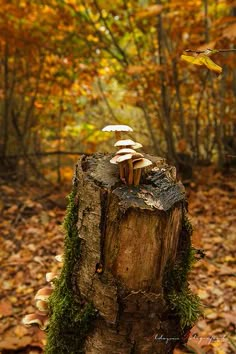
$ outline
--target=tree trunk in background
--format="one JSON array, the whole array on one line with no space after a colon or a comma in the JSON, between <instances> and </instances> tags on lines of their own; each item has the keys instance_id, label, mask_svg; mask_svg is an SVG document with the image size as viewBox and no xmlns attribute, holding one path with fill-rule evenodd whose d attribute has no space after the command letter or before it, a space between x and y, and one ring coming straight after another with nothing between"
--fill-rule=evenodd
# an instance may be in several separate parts
<instances>
[{"instance_id":1,"label":"tree trunk in background","mask_svg":"<svg viewBox=\"0 0 236 354\"><path fill-rule=\"evenodd\" d=\"M78 201L78 210L76 218L77 228L77 237L80 241L79 256L73 267L72 277L73 289L73 297L79 298L80 306L92 303L98 315L92 319L92 329L85 334L83 344L79 343L76 349L69 348L75 338L72 332L79 337L81 329L58 328L53 321L49 330L47 353L127 354L132 353L152 354L157 353L162 354L172 353L173 349L191 323L184 321L179 310L175 311L170 295L181 293L188 288L185 275L187 271L190 248L190 233L184 229L185 211L185 193L181 183L176 182L175 168L166 165L162 159L146 155L154 163L142 178L141 185L136 187L123 185L119 179L117 166L110 164L111 155L97 154L89 157L84 157L78 162L75 176L76 204ZM59 314L58 302L65 303L59 295L51 309L60 319L60 327L64 316ZM55 336L70 338L62 350L58 344L59 339ZM180 265L181 281L175 281L177 267ZM66 248L64 270L68 268L66 264L68 258ZM63 283L63 279L59 279L59 286ZM86 317L83 312L79 319ZM80 326L85 327L81 321ZM65 285L61 292L65 291Z\"/></svg>"}]
</instances>

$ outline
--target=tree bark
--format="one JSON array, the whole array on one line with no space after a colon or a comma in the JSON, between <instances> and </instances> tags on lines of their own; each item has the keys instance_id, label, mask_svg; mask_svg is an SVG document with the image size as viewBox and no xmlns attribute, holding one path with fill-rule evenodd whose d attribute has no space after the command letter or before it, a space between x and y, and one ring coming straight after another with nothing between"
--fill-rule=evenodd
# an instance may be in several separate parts
<instances>
[{"instance_id":1,"label":"tree bark","mask_svg":"<svg viewBox=\"0 0 236 354\"><path fill-rule=\"evenodd\" d=\"M180 239L183 217L185 193L181 183L176 182L175 169L165 164L163 159L150 156L146 156L154 162L151 168L142 176L141 185L136 187L123 185L119 180L118 167L109 163L111 156L98 154L84 157L77 163L76 176L78 191L79 210L78 215L78 236L81 241L79 262L76 267L75 285L80 296L86 302L92 302L99 314L85 341L84 352L90 354L163 353L171 353L177 342L181 332L179 317L174 315L168 304L164 282L166 268L174 264L181 256ZM188 236L181 248L190 242Z\"/></svg>"}]
</instances>

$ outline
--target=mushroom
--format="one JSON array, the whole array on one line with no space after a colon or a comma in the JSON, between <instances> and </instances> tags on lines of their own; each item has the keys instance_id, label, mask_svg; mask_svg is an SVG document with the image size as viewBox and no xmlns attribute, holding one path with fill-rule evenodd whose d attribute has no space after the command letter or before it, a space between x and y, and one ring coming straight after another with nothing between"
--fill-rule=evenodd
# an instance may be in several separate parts
<instances>
[{"instance_id":1,"label":"mushroom","mask_svg":"<svg viewBox=\"0 0 236 354\"><path fill-rule=\"evenodd\" d=\"M35 296L35 300L37 300L48 301L49 297L51 294L53 290L51 287L44 287L40 289L39 289Z\"/></svg>"},{"instance_id":2,"label":"mushroom","mask_svg":"<svg viewBox=\"0 0 236 354\"><path fill-rule=\"evenodd\" d=\"M143 158L143 154L139 153L135 151L132 155L132 158L133 162L136 161L138 161L142 159Z\"/></svg>"},{"instance_id":3,"label":"mushroom","mask_svg":"<svg viewBox=\"0 0 236 354\"><path fill-rule=\"evenodd\" d=\"M131 146L133 150L134 149L138 149L144 146L140 143L136 142L135 143L135 144Z\"/></svg>"},{"instance_id":4,"label":"mushroom","mask_svg":"<svg viewBox=\"0 0 236 354\"><path fill-rule=\"evenodd\" d=\"M126 125L107 125L109 126L105 126L102 130L102 131L107 132L115 132L115 136L117 140L121 139L121 132L132 132L133 130L132 128Z\"/></svg>"},{"instance_id":5,"label":"mushroom","mask_svg":"<svg viewBox=\"0 0 236 354\"><path fill-rule=\"evenodd\" d=\"M47 302L42 300L38 300L37 302L36 300L36 306L38 310L46 314L48 314L49 310L48 309L48 304Z\"/></svg>"},{"instance_id":6,"label":"mushroom","mask_svg":"<svg viewBox=\"0 0 236 354\"><path fill-rule=\"evenodd\" d=\"M133 169L132 154L124 154L126 155L122 155L117 159L117 163L121 164L124 169L125 169L126 162L128 165L128 176L124 176L128 179L126 180L129 186L130 185L133 183Z\"/></svg>"},{"instance_id":7,"label":"mushroom","mask_svg":"<svg viewBox=\"0 0 236 354\"><path fill-rule=\"evenodd\" d=\"M139 185L141 176L141 169L146 167L152 165L152 162L149 160L144 158L140 160L135 162L134 160L134 164L133 168L134 172L134 184L135 186Z\"/></svg>"},{"instance_id":8,"label":"mushroom","mask_svg":"<svg viewBox=\"0 0 236 354\"><path fill-rule=\"evenodd\" d=\"M46 273L46 281L50 283L51 282L55 279L56 279L58 278L58 274L55 272L50 272Z\"/></svg>"},{"instance_id":9,"label":"mushroom","mask_svg":"<svg viewBox=\"0 0 236 354\"><path fill-rule=\"evenodd\" d=\"M122 180L125 184L125 169L123 164L121 163L119 163L119 172L121 181ZM122 156L120 155L115 155L110 161L110 163L115 164L117 164L118 163L117 160Z\"/></svg>"},{"instance_id":10,"label":"mushroom","mask_svg":"<svg viewBox=\"0 0 236 354\"><path fill-rule=\"evenodd\" d=\"M22 323L27 326L34 325L32 324L37 324L41 330L45 330L47 327L49 323L49 321L48 316L44 314L34 313L33 314L29 314L25 316L22 320Z\"/></svg>"},{"instance_id":11,"label":"mushroom","mask_svg":"<svg viewBox=\"0 0 236 354\"><path fill-rule=\"evenodd\" d=\"M124 139L126 140L119 140L113 145L116 147L130 148L136 144L133 140L129 139Z\"/></svg>"},{"instance_id":12,"label":"mushroom","mask_svg":"<svg viewBox=\"0 0 236 354\"><path fill-rule=\"evenodd\" d=\"M116 155L122 155L131 153L132 154L137 152L133 149L129 148L124 148L119 150L116 152Z\"/></svg>"},{"instance_id":13,"label":"mushroom","mask_svg":"<svg viewBox=\"0 0 236 354\"><path fill-rule=\"evenodd\" d=\"M115 164L117 164L117 159L121 156L119 155L115 155L110 161L110 163Z\"/></svg>"},{"instance_id":14,"label":"mushroom","mask_svg":"<svg viewBox=\"0 0 236 354\"><path fill-rule=\"evenodd\" d=\"M144 156L140 153L137 153L134 149L125 148L120 150L119 150L115 156L110 160L110 163L115 164L119 164L120 179L125 183L127 182L130 186L133 182L133 162L141 160ZM125 173L126 166L125 161L127 161L128 168L127 169L127 173Z\"/></svg>"},{"instance_id":15,"label":"mushroom","mask_svg":"<svg viewBox=\"0 0 236 354\"><path fill-rule=\"evenodd\" d=\"M56 255L55 258L55 260L59 262L63 262L64 258L64 256L62 255Z\"/></svg>"}]
</instances>

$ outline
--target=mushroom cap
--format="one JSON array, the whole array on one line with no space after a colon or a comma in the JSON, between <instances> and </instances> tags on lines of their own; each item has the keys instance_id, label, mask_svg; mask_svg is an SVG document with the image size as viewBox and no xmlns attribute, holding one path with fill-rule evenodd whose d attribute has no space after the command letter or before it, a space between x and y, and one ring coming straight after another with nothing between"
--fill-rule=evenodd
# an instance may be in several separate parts
<instances>
[{"instance_id":1,"label":"mushroom cap","mask_svg":"<svg viewBox=\"0 0 236 354\"><path fill-rule=\"evenodd\" d=\"M124 149L120 149L120 150L116 152L116 155L122 155L132 153L130 154L136 153L136 151L130 148L122 148Z\"/></svg>"},{"instance_id":2,"label":"mushroom cap","mask_svg":"<svg viewBox=\"0 0 236 354\"><path fill-rule=\"evenodd\" d=\"M56 255L55 258L55 260L59 262L63 262L64 258L64 256L62 255Z\"/></svg>"},{"instance_id":3,"label":"mushroom cap","mask_svg":"<svg viewBox=\"0 0 236 354\"><path fill-rule=\"evenodd\" d=\"M132 160L134 161L135 160L139 160L143 158L143 154L136 152L132 154Z\"/></svg>"},{"instance_id":4,"label":"mushroom cap","mask_svg":"<svg viewBox=\"0 0 236 354\"><path fill-rule=\"evenodd\" d=\"M125 161L133 159L132 158L132 154L127 154L119 156L119 158L117 160L118 163L124 162Z\"/></svg>"},{"instance_id":5,"label":"mushroom cap","mask_svg":"<svg viewBox=\"0 0 236 354\"><path fill-rule=\"evenodd\" d=\"M127 131L131 131L132 133L133 129L127 125L110 125L106 126L101 130L105 132L118 131L122 131L120 132Z\"/></svg>"},{"instance_id":6,"label":"mushroom cap","mask_svg":"<svg viewBox=\"0 0 236 354\"><path fill-rule=\"evenodd\" d=\"M49 297L51 294L53 290L51 287L44 287L40 289L39 289L35 296L35 300L37 300L48 301Z\"/></svg>"},{"instance_id":7,"label":"mushroom cap","mask_svg":"<svg viewBox=\"0 0 236 354\"><path fill-rule=\"evenodd\" d=\"M152 162L149 160L144 158L136 162L134 162L133 170L134 168L134 170L137 169L142 168L152 165Z\"/></svg>"},{"instance_id":8,"label":"mushroom cap","mask_svg":"<svg viewBox=\"0 0 236 354\"><path fill-rule=\"evenodd\" d=\"M55 272L49 272L47 273L46 274L46 281L49 282L53 281L54 279L58 278L58 274Z\"/></svg>"},{"instance_id":9,"label":"mushroom cap","mask_svg":"<svg viewBox=\"0 0 236 354\"><path fill-rule=\"evenodd\" d=\"M40 329L44 330L47 328L49 321L48 316L44 314L32 313L34 314L29 314L23 317L22 322L24 325L29 326L35 324L37 324L40 328Z\"/></svg>"},{"instance_id":10,"label":"mushroom cap","mask_svg":"<svg viewBox=\"0 0 236 354\"><path fill-rule=\"evenodd\" d=\"M135 144L131 146L133 149L138 149L144 146L140 143L136 142L135 143Z\"/></svg>"},{"instance_id":11,"label":"mushroom cap","mask_svg":"<svg viewBox=\"0 0 236 354\"><path fill-rule=\"evenodd\" d=\"M48 303L46 301L38 300L36 302L36 306L38 310L46 314L49 312L48 307Z\"/></svg>"},{"instance_id":12,"label":"mushroom cap","mask_svg":"<svg viewBox=\"0 0 236 354\"><path fill-rule=\"evenodd\" d=\"M117 164L117 159L121 156L119 155L115 155L110 161L110 163L115 164Z\"/></svg>"},{"instance_id":13,"label":"mushroom cap","mask_svg":"<svg viewBox=\"0 0 236 354\"><path fill-rule=\"evenodd\" d=\"M139 161L143 159L140 157L138 158L136 158L132 159L133 163L133 168L134 166L134 164Z\"/></svg>"},{"instance_id":14,"label":"mushroom cap","mask_svg":"<svg viewBox=\"0 0 236 354\"><path fill-rule=\"evenodd\" d=\"M121 140L117 141L114 145L115 147L126 146L130 146L130 147L135 145L135 142L134 141L130 139L125 139L127 140Z\"/></svg>"}]
</instances>

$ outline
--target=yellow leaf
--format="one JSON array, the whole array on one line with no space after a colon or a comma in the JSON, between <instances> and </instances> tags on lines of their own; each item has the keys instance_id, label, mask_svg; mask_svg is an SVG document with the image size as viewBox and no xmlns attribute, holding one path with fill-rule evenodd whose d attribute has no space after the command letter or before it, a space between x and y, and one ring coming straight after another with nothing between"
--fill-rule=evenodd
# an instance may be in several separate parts
<instances>
[{"instance_id":1,"label":"yellow leaf","mask_svg":"<svg viewBox=\"0 0 236 354\"><path fill-rule=\"evenodd\" d=\"M198 57L196 57L185 55L181 55L181 59L188 62L192 64L201 66L205 64L203 62L202 64L202 60L201 62L199 55Z\"/></svg>"},{"instance_id":2,"label":"yellow leaf","mask_svg":"<svg viewBox=\"0 0 236 354\"><path fill-rule=\"evenodd\" d=\"M210 70L215 72L219 74L222 72L222 68L212 61L208 56L203 56L202 54L201 59L202 63Z\"/></svg>"},{"instance_id":3,"label":"yellow leaf","mask_svg":"<svg viewBox=\"0 0 236 354\"><path fill-rule=\"evenodd\" d=\"M215 72L219 74L222 72L222 68L211 60L208 55L201 54L196 57L189 56L185 55L181 55L181 59L188 62L192 64L201 66L204 65L210 70Z\"/></svg>"}]
</instances>

